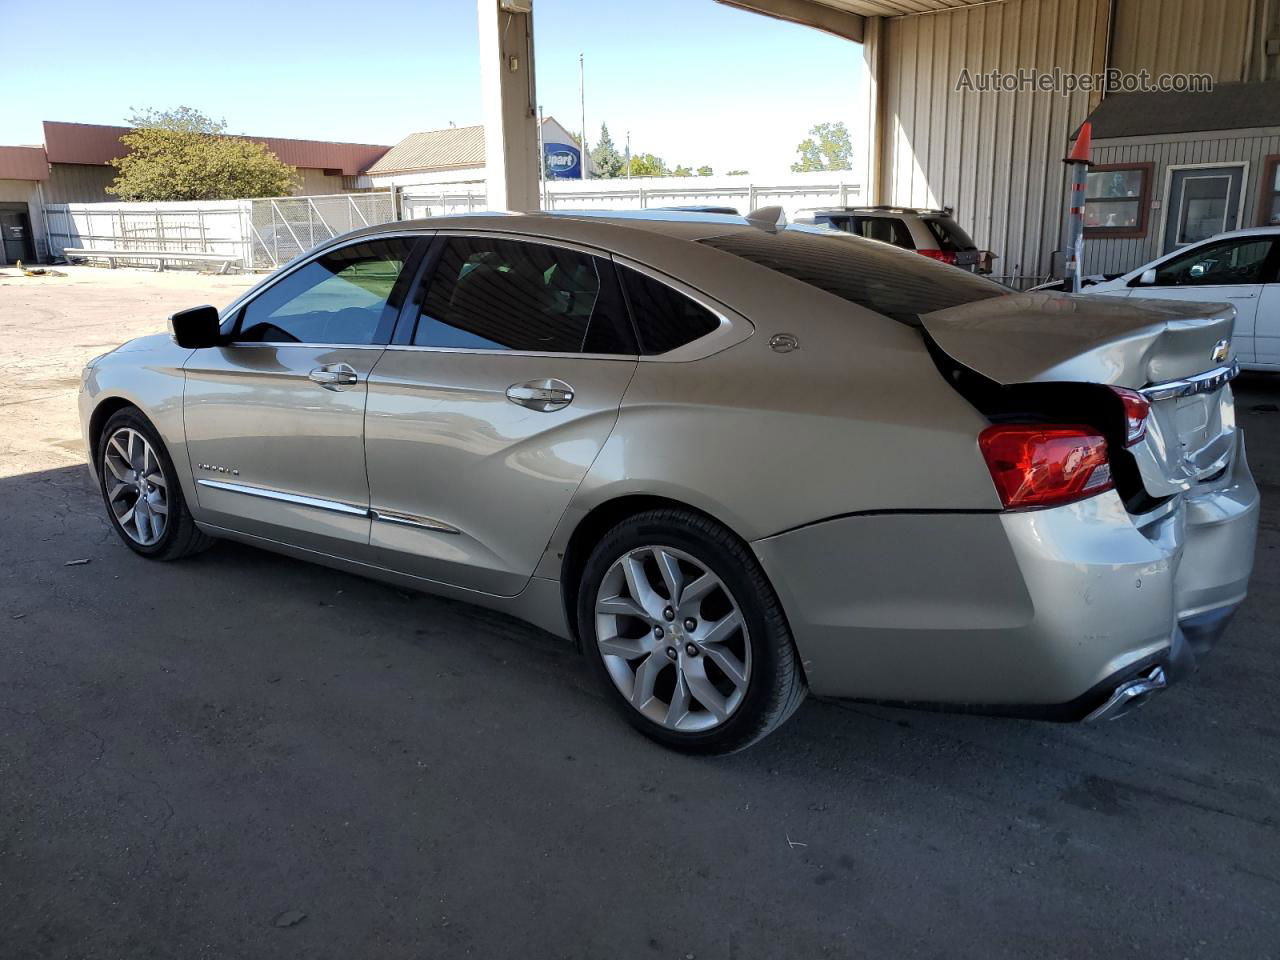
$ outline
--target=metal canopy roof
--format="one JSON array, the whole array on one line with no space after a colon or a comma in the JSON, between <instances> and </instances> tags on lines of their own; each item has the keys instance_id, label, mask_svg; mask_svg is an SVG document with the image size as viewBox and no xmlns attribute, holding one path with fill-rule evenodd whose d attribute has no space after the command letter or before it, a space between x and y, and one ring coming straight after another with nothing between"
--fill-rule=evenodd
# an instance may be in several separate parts
<instances>
[{"instance_id":1,"label":"metal canopy roof","mask_svg":"<svg viewBox=\"0 0 1280 960\"><path fill-rule=\"evenodd\" d=\"M839 19L842 15L860 17L897 17L937 13L994 3L1003 3L1005 0L717 0L724 4L814 27L857 40L862 38L851 34L861 32L860 24L856 30L840 24Z\"/></svg>"},{"instance_id":2,"label":"metal canopy roof","mask_svg":"<svg viewBox=\"0 0 1280 960\"><path fill-rule=\"evenodd\" d=\"M863 16L882 16L889 17L944 12L948 10L981 5L992 2L1003 2L1003 0L813 0L816 4ZM767 6L770 0L764 0L763 6Z\"/></svg>"}]
</instances>

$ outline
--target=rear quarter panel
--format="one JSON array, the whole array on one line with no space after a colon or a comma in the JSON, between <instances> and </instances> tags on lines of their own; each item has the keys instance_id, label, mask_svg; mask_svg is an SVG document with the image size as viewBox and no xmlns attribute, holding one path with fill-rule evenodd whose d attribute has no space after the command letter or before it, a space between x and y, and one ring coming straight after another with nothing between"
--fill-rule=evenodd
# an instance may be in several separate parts
<instances>
[{"instance_id":1,"label":"rear quarter panel","mask_svg":"<svg viewBox=\"0 0 1280 960\"><path fill-rule=\"evenodd\" d=\"M632 494L658 495L683 502L713 516L749 541L833 516L864 511L909 510L997 510L1001 507L975 439L987 422L946 383L929 356L918 331L766 269L747 264L721 301L751 320L756 330L747 340L710 357L684 363L642 360L624 398L616 427L583 482L544 555L541 575L558 575L557 559L582 516L603 503ZM801 341L794 353L776 353L769 345L771 336L789 332Z\"/></svg>"}]
</instances>

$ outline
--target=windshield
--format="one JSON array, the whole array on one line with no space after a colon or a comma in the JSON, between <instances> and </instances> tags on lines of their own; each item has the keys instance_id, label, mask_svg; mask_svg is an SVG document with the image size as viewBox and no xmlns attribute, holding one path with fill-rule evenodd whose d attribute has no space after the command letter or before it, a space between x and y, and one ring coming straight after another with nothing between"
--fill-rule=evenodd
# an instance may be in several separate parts
<instances>
[{"instance_id":1,"label":"windshield","mask_svg":"<svg viewBox=\"0 0 1280 960\"><path fill-rule=\"evenodd\" d=\"M919 326L918 315L1010 293L1005 287L967 272L891 245L839 233L793 225L782 232L744 231L698 241L793 278L908 325Z\"/></svg>"}]
</instances>

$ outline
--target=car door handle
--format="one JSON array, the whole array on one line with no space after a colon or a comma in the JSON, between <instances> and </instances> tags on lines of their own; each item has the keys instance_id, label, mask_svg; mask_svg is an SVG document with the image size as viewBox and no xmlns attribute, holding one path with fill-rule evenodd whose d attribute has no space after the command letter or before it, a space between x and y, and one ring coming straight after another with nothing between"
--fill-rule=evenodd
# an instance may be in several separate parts
<instances>
[{"instance_id":1,"label":"car door handle","mask_svg":"<svg viewBox=\"0 0 1280 960\"><path fill-rule=\"evenodd\" d=\"M327 389L332 390L339 390L344 387L356 384L359 379L355 369L344 363L326 365L313 369L308 375L309 379Z\"/></svg>"},{"instance_id":2,"label":"car door handle","mask_svg":"<svg viewBox=\"0 0 1280 960\"><path fill-rule=\"evenodd\" d=\"M573 388L563 381L549 378L511 385L506 391L506 397L512 402L525 407L542 412L549 412L561 409L570 404L574 398Z\"/></svg>"}]
</instances>

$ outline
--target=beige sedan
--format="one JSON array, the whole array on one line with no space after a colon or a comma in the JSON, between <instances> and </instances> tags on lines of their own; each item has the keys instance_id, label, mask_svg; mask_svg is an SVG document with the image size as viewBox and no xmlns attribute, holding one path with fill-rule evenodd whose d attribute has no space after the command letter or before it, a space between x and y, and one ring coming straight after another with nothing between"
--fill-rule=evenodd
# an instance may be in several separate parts
<instances>
[{"instance_id":1,"label":"beige sedan","mask_svg":"<svg viewBox=\"0 0 1280 960\"><path fill-rule=\"evenodd\" d=\"M173 334L131 341L87 366L81 398L84 437L109 518L126 544L142 557L174 560L223 537L508 612L578 643L622 713L645 734L682 751L723 752L750 745L786 720L808 693L1068 720L1116 716L1188 670L1245 597L1259 508L1232 407L1232 309L1011 293L1001 286L882 243L754 218L684 213L446 217L370 228L335 239L271 275L222 311L200 306L172 317Z\"/></svg>"}]
</instances>

